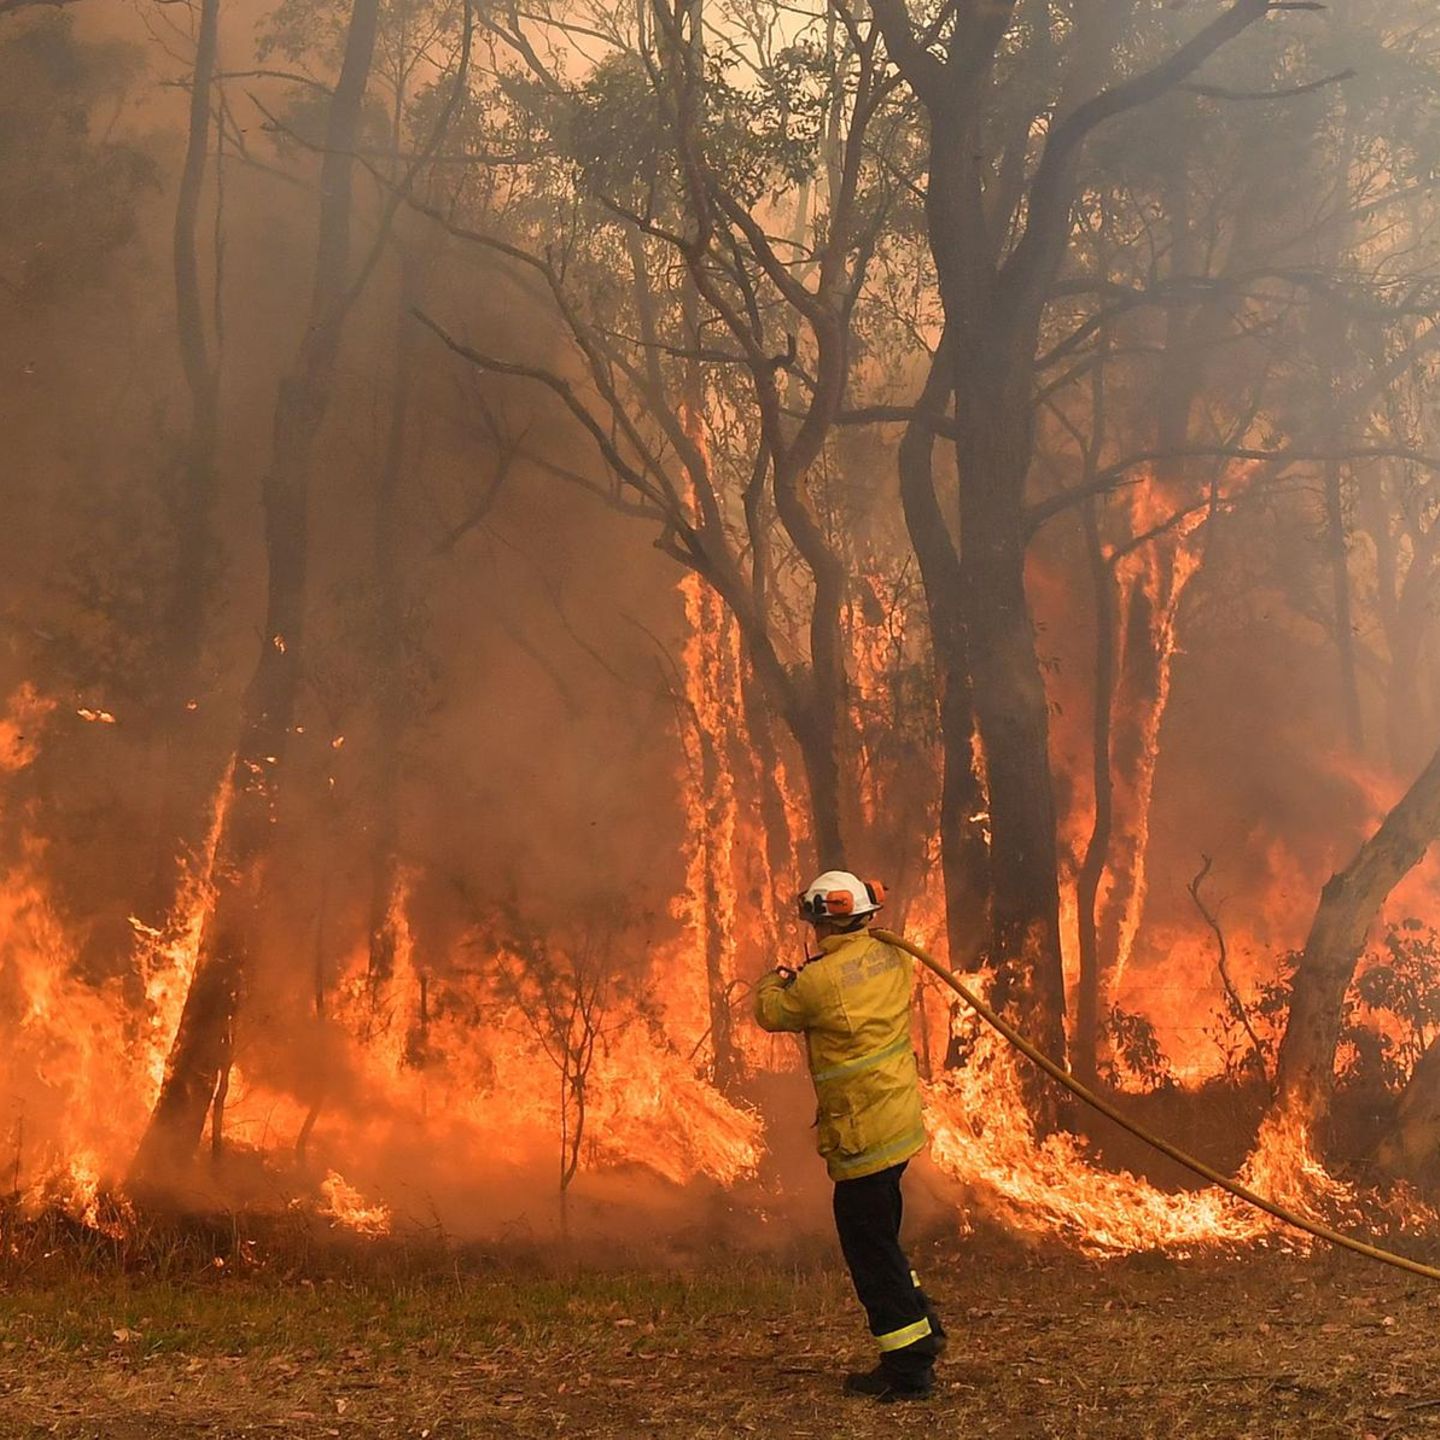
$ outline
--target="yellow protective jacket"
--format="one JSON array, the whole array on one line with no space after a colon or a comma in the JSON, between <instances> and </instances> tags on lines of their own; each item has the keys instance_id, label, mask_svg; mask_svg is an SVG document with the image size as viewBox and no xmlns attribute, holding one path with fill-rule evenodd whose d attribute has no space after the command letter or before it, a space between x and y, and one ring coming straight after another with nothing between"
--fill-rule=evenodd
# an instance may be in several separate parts
<instances>
[{"instance_id":1,"label":"yellow protective jacket","mask_svg":"<svg viewBox=\"0 0 1440 1440\"><path fill-rule=\"evenodd\" d=\"M817 1101L818 1148L833 1180L857 1179L913 1157L925 1144L917 1069L909 1027L913 963L905 953L878 941L862 930L821 940L821 954L807 963L792 979L773 971L760 981L755 996L755 1019L767 1031L804 1032Z\"/></svg>"}]
</instances>

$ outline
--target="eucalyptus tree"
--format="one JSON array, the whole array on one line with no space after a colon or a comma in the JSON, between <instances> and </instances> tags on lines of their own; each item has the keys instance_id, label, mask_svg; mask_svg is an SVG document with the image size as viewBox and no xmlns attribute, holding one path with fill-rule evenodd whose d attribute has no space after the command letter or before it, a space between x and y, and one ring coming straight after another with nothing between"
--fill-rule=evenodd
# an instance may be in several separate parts
<instances>
[{"instance_id":1,"label":"eucalyptus tree","mask_svg":"<svg viewBox=\"0 0 1440 1440\"><path fill-rule=\"evenodd\" d=\"M1055 806L1050 773L1048 704L1025 587L1025 554L1035 517L1028 507L1027 487L1034 457L1036 365L1047 308L1070 246L1083 157L1093 132L1183 84L1210 56L1270 16L1269 0L1237 0L1179 40L1141 6L1069 7L969 0L915 17L897 0L880 0L874 7L891 58L925 111L929 144L926 190L928 232L946 319L945 374L954 404L953 429L959 478L959 552L941 573L947 592L939 601L963 635L988 793L992 911L990 941L1005 991L1013 992L1041 1044L1058 1056L1065 1051Z\"/></svg>"},{"instance_id":2,"label":"eucalyptus tree","mask_svg":"<svg viewBox=\"0 0 1440 1440\"><path fill-rule=\"evenodd\" d=\"M655 526L658 548L707 582L734 617L759 689L798 747L807 781L817 859L839 864L857 844L844 758L850 750L843 612L848 589L846 523L825 480L834 429L846 403L855 317L890 205L908 118L885 71L873 22L839 33L823 15L738 6L488 12L497 99L475 144L484 155L520 142L527 158L499 213L436 215L452 232L502 258L537 316L550 324L548 355L460 339L454 321L428 311L424 318L457 353L493 375L519 378L549 392L593 454L604 479L568 472L612 507Z\"/></svg>"},{"instance_id":3,"label":"eucalyptus tree","mask_svg":"<svg viewBox=\"0 0 1440 1440\"><path fill-rule=\"evenodd\" d=\"M140 1180L151 1180L187 1158L197 1144L212 1104L222 1104L237 1013L246 976L256 908L262 893L280 770L287 751L299 684L306 619L310 479L317 440L328 407L345 321L368 269L353 267L351 240L354 161L378 28L380 0L354 0L347 17L339 76L327 108L310 305L294 355L277 388L269 465L262 481L267 567L266 611L258 657L245 694L216 855L214 895L163 1084L133 1168ZM214 1136L221 1134L218 1109Z\"/></svg>"},{"instance_id":4,"label":"eucalyptus tree","mask_svg":"<svg viewBox=\"0 0 1440 1440\"><path fill-rule=\"evenodd\" d=\"M1116 921L1134 881L1138 829L1112 804L1117 779L1134 804L1133 764L1156 693L1150 607L1164 604L1169 566L1157 567L1154 586L1115 591L1116 566L1186 523L1196 531L1195 564L1213 532L1228 534L1229 570L1212 585L1196 585L1195 628L1211 622L1204 607L1243 605L1256 585L1278 589L1337 655L1335 714L1309 722L1360 749L1369 675L1417 694L1424 620L1411 630L1433 573L1434 445L1421 396L1433 382L1431 322L1437 260L1426 177L1433 173L1434 133L1423 70L1436 25L1426 16L1396 25L1389 9L1313 20L1286 45L1255 45L1227 51L1218 66L1148 109L1144 126L1117 124L1091 142L1070 252L1047 309L1051 333L1069 305L1080 305L1044 356L1065 367L1038 387L1051 437L1067 435L1080 496L1103 497L1119 476L1150 475L1146 534L1130 534L1128 506L1108 505L1102 518L1085 501L1097 576L1095 821L1078 875L1080 962L1075 1065L1093 1070L1100 976L1116 955ZM1332 1067L1342 999L1375 907L1411 862L1376 837L1376 847L1327 887L1297 980L1295 1017L1282 1051L1279 1092L1313 1119L1324 1113L1324 1088L1312 1079ZM1431 746L1414 703L1386 706L1410 745L1396 772L1408 782ZM1070 502L1064 490L1037 502L1038 515L1058 514ZM1273 527L1264 553L1246 534L1263 515ZM1040 458L1053 467L1043 424Z\"/></svg>"},{"instance_id":5,"label":"eucalyptus tree","mask_svg":"<svg viewBox=\"0 0 1440 1440\"><path fill-rule=\"evenodd\" d=\"M201 0L194 22L184 157L176 190L171 249L177 343L190 411L170 508L173 518L173 564L163 623L167 652L158 690L157 729L162 758L162 804L151 893L139 909L156 927L172 917L179 882L204 830L202 816L214 782L211 765L200 763L192 733L198 678L216 566L212 520L217 492L220 433L222 280L221 179L215 185L215 245L210 276L202 275L201 222L213 144L215 172L223 165L215 120L221 0Z\"/></svg>"},{"instance_id":6,"label":"eucalyptus tree","mask_svg":"<svg viewBox=\"0 0 1440 1440\"><path fill-rule=\"evenodd\" d=\"M1091 820L1073 862L1078 960L1072 1051L1076 1071L1093 1078L1105 1015L1106 975L1134 949L1145 909L1151 808L1171 682L1183 646L1180 625L1205 626L1207 558L1219 537L1238 534L1277 490L1293 491L1304 482L1320 444L1312 426L1281 423L1295 412L1294 388L1304 375L1305 278L1320 283L1319 269L1300 270L1296 247L1309 251L1313 224L1313 95L1289 87L1287 58L1264 46L1215 67L1213 84L1177 90L1145 111L1143 123L1121 123L1098 138L1087 157L1071 245L1047 310L1036 387L1039 514L1055 522L1078 510L1091 568L1093 629ZM1247 588L1245 578L1229 574L1215 583L1229 601Z\"/></svg>"},{"instance_id":7,"label":"eucalyptus tree","mask_svg":"<svg viewBox=\"0 0 1440 1440\"><path fill-rule=\"evenodd\" d=\"M1389 29L1379 15L1352 12L1309 23L1285 44L1256 44L1225 51L1202 81L1187 82L1134 120L1106 129L1089 148L1075 236L1046 321L1052 330L1071 304L1081 306L1047 352L1038 396L1071 444L1080 493L1102 496L1115 477L1149 478L1143 504L1108 503L1091 539L1096 558L1095 820L1077 876L1080 967L1074 1052L1077 1068L1092 1071L1102 975L1120 954L1120 921L1132 939L1141 917L1144 823L1163 710L1166 647L1174 655L1181 589L1219 537L1225 572L1188 590L1189 626L1201 631L1258 587L1277 586L1336 651L1337 723L1316 715L1313 725L1359 745L1368 576L1352 562L1352 516L1379 516L1378 476L1425 473L1427 438L1391 417L1404 363L1386 373L1380 356L1412 353L1435 274L1423 229L1399 221L1414 199L1427 130L1414 113L1426 27ZM1146 584L1115 588L1118 568L1157 548ZM1424 542L1402 549L1401 574L1412 554L1426 567ZM1279 528L1262 554L1257 521ZM1113 430L1109 447L1099 441L1102 421ZM1354 340L1369 334L1376 354Z\"/></svg>"},{"instance_id":8,"label":"eucalyptus tree","mask_svg":"<svg viewBox=\"0 0 1440 1440\"><path fill-rule=\"evenodd\" d=\"M1420 861L1440 831L1437 803L1436 708L1423 704L1424 676L1434 668L1434 598L1440 547L1440 439L1433 417L1440 334L1433 319L1440 282L1440 217L1433 180L1440 155L1440 119L1433 102L1432 54L1440 23L1426 8L1365 6L1335 17L1323 33L1331 54L1354 63L1358 73L1333 100L1318 131L1335 164L1316 223L1334 270L1317 301L1324 324L1316 335L1314 384L1339 445L1338 461L1324 476L1324 519L1333 603L1320 616L1335 627L1357 736L1369 688L1377 692L1385 744L1379 757L1408 788L1323 891L1295 973L1291 1006L1278 1056L1274 1116L1319 1137L1328 1118L1344 1001L1378 911L1394 886ZM1402 1112L1408 1125L1433 1114L1434 1063L1417 1066Z\"/></svg>"}]
</instances>

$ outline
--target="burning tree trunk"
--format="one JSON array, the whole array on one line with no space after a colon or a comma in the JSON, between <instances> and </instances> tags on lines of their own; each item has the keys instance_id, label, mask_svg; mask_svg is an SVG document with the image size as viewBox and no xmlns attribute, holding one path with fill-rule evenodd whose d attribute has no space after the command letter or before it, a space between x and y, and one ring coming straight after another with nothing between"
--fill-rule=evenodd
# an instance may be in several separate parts
<instances>
[{"instance_id":1,"label":"burning tree trunk","mask_svg":"<svg viewBox=\"0 0 1440 1440\"><path fill-rule=\"evenodd\" d=\"M1103 697L1107 753L1097 757L1097 825L1101 791L1108 811L1106 847L1093 880L1097 888L1106 871L1111 877L1103 905L1098 894L1081 906L1081 951L1093 944L1095 964L1119 974L1128 962L1145 900L1149 819L1160 729L1167 700L1179 596L1192 571L1180 574L1180 538L1157 530L1144 548L1139 532L1109 557L1107 596L1098 602L1097 620L1108 628L1100 642L1110 653L1097 656L1097 669L1105 669ZM1204 387L1204 357L1220 336L1227 313L1224 293L1193 307L1176 305L1166 310L1154 405L1156 462L1150 489L1178 506L1189 490L1194 463L1179 457L1189 439L1193 414ZM1174 137L1162 178L1163 207L1169 220L1170 276L1183 284L1205 269L1205 252L1195 233L1192 209L1192 99L1173 94L1160 103L1171 112L1166 132ZM1136 514L1137 532L1154 528L1143 515ZM1095 914L1096 936L1083 933L1090 916ZM1123 816L1118 845L1113 821L1117 812ZM1104 990L1104 976L1096 975L1095 989ZM1082 957L1082 994L1088 988Z\"/></svg>"},{"instance_id":2,"label":"burning tree trunk","mask_svg":"<svg viewBox=\"0 0 1440 1440\"><path fill-rule=\"evenodd\" d=\"M348 278L353 156L376 36L379 0L356 0L351 10L342 69L331 103L320 180L319 231L308 324L291 367L280 381L273 423L271 464L263 482L268 583L264 641L242 705L240 736L233 764L234 795L217 848L214 901L160 1094L134 1165L141 1180L157 1177L192 1154L229 1062L231 1032L247 970L247 955L275 810L278 771L286 752L297 691L306 594L309 481L314 448L327 408L344 319L354 296Z\"/></svg>"},{"instance_id":3,"label":"burning tree trunk","mask_svg":"<svg viewBox=\"0 0 1440 1440\"><path fill-rule=\"evenodd\" d=\"M185 861L203 812L205 794L213 785L213 775L199 776L187 746L187 726L203 641L212 557L211 516L214 502L219 421L220 365L209 341L200 277L197 236L212 125L212 90L218 47L220 0L203 0L199 11L188 120L186 151L177 196L172 243L177 339L191 410L175 513L175 565L163 628L170 645L160 698L160 730L164 769L161 811L156 835L159 850L149 904L154 923L163 923L173 905Z\"/></svg>"},{"instance_id":4,"label":"burning tree trunk","mask_svg":"<svg viewBox=\"0 0 1440 1440\"><path fill-rule=\"evenodd\" d=\"M732 1033L731 988L734 977L734 904L733 847L736 825L735 777L725 740L737 730L740 718L740 658L731 623L717 594L697 575L687 575L681 585L689 631L682 671L675 686L693 793L689 806L697 821L687 839L688 865L685 885L691 900L690 923L703 951L712 1081L722 1089L732 1084L740 1070Z\"/></svg>"},{"instance_id":5,"label":"burning tree trunk","mask_svg":"<svg viewBox=\"0 0 1440 1440\"><path fill-rule=\"evenodd\" d=\"M738 1063L733 1036L729 963L734 920L730 870L730 845L721 841L733 835L734 823L732 783L718 748L717 737L701 727L698 738L702 761L702 782L705 792L704 835L701 839L703 877L701 902L704 926L706 983L709 1020L712 1082L721 1090L728 1090L737 1077Z\"/></svg>"},{"instance_id":6,"label":"burning tree trunk","mask_svg":"<svg viewBox=\"0 0 1440 1440\"><path fill-rule=\"evenodd\" d=\"M1440 830L1440 754L1440 750L1347 866L1326 882L1296 973L1290 1011L1278 1059L1275 1114L1313 1129L1327 1117L1344 999L1369 928L1379 908L1396 884L1420 861Z\"/></svg>"},{"instance_id":7,"label":"burning tree trunk","mask_svg":"<svg viewBox=\"0 0 1440 1440\"><path fill-rule=\"evenodd\" d=\"M1098 920L1100 887L1106 868L1112 835L1114 787L1111 760L1112 705L1115 678L1116 620L1114 577L1102 544L1096 503L1092 501L1085 506L1084 521L1094 589L1096 637L1092 740L1094 816L1091 833L1077 878L1078 973L1073 1065L1078 1078L1093 1084L1097 1074L1102 988L1102 964Z\"/></svg>"},{"instance_id":8,"label":"burning tree trunk","mask_svg":"<svg viewBox=\"0 0 1440 1440\"><path fill-rule=\"evenodd\" d=\"M794 902L793 890L799 883L795 870L791 826L780 778L780 758L769 710L755 678L753 666L742 663L741 696L750 765L759 800L769 893L762 897L764 913L776 917Z\"/></svg>"},{"instance_id":9,"label":"burning tree trunk","mask_svg":"<svg viewBox=\"0 0 1440 1440\"><path fill-rule=\"evenodd\" d=\"M414 284L412 258L405 256L396 323L396 358L392 389L390 422L376 492L373 536L376 616L374 681L375 687L376 757L371 873L368 976L373 995L387 984L393 972L397 941L394 899L400 884L399 821L399 770L406 715L404 610L398 546L400 527L397 498L404 473L414 373L416 329L410 314Z\"/></svg>"}]
</instances>

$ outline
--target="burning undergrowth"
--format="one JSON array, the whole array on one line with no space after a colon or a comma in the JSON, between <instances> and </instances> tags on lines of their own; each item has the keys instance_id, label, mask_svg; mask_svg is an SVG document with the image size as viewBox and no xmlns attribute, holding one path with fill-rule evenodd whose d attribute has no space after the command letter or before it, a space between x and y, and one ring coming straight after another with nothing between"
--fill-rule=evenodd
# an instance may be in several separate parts
<instances>
[{"instance_id":1,"label":"burning undergrowth","mask_svg":"<svg viewBox=\"0 0 1440 1440\"><path fill-rule=\"evenodd\" d=\"M289 898L290 930L264 938L207 1112L201 1164L158 1177L130 1172L166 1081L224 875L221 839L236 798L233 778L217 786L168 916L155 925L132 915L126 962L99 976L53 888L45 840L12 803L13 856L0 895L0 1003L14 1040L0 1060L13 1222L85 1230L116 1244L145 1224L133 1203L294 1221L361 1239L508 1233L601 1235L693 1227L707 1194L742 1212L792 1204L776 1191L776 1132L755 1078L802 1068L797 1047L748 1023L748 976L801 944L779 917L801 879L806 787L756 702L737 625L709 587L692 575L678 589L685 644L660 666L679 764L664 803L679 812L678 890L665 907L584 887L543 897L502 883L483 896L457 882L437 924L437 863L388 864L369 917L303 893ZM1218 1094L1270 1093L1289 997L1287 966L1316 876L1274 833L1257 837L1267 860L1232 909L1210 895L1208 861L1182 910L1155 900L1155 852L1176 850L1155 824L1183 606L1199 584L1205 544L1249 479L1242 470L1209 510L1137 491L1125 523L1145 543L1114 544L1107 571L1132 619L1116 662L1124 724L1112 740L1109 804L1127 824L1107 837L1108 880L1086 896L1082 884L1094 796L1070 795L1061 896L1067 946L1087 907L1110 963L1098 989L1108 1002L1098 1076L1130 1105L1170 1095L1177 1120ZM933 1162L951 1192L954 1225L977 1213L1031 1238L1102 1255L1294 1242L1269 1218L1128 1153L1112 1165L1107 1149L1066 1133L1036 1134L1018 1057L932 986L921 985L918 1028ZM851 800L895 869L899 928L932 945L945 930L934 787L916 781L936 769L924 619L913 589L879 575L846 615L861 782ZM1440 1023L1424 926L1394 921L1351 987L1340 1051L1341 1096L1368 1095L1390 1111ZM1260 1121L1261 1102L1219 1137L1247 1184L1305 1214L1337 1225L1425 1226L1431 1214L1403 1191L1379 1194L1328 1173L1303 1116ZM36 761L57 705L27 685L13 694L0 739L12 781ZM1397 798L1392 786L1352 767L1332 783L1373 824ZM322 778L333 794L335 759L356 749L333 724ZM1268 893L1287 866L1294 896L1280 915ZM1420 871L1394 906L1432 894L1434 875ZM1085 955L1066 954L1071 994L1086 983ZM83 723L116 731L115 716L84 706ZM1058 726L1057 750L1074 743L1073 719Z\"/></svg>"},{"instance_id":2,"label":"burning undergrowth","mask_svg":"<svg viewBox=\"0 0 1440 1440\"><path fill-rule=\"evenodd\" d=\"M45 846L26 834L0 895L0 996L13 1037L0 1068L9 1107L7 1255L32 1265L81 1238L98 1252L140 1256L177 1233L153 1217L171 1209L251 1216L274 1235L411 1243L505 1230L619 1235L649 1225L693 1226L695 1192L734 1193L733 1207L771 1207L768 1125L744 1078L764 1069L796 1069L799 1051L758 1035L745 1021L741 958L773 944L774 921L741 922L736 869L754 862L757 825L744 803L745 789L769 778L775 803L793 806L783 774L735 783L714 742L742 721L738 663L725 666L724 626L696 626L716 653L693 656L680 724L693 727L683 786L698 814L686 888L672 921L658 922L613 903L529 923L517 902L492 905L466 925L449 951L428 950L411 925L416 876L400 872L383 919L387 945L361 944L294 992L309 998L283 1014L269 1001L231 1062L204 1136L211 1158L158 1190L126 1176L161 1087L212 900L216 842L230 797L222 787L171 919L161 928L134 922L131 974L92 980L47 888ZM933 1163L954 1191L955 1222L978 1213L1020 1234L1100 1255L1293 1242L1280 1226L1219 1192L1175 1186L1103 1164L1093 1146L1066 1132L1037 1137L1016 1056L994 1034L922 990L920 1045L932 1077L925 1092ZM1414 927L1397 933L1356 983L1348 1032L1351 1078L1399 1086L1423 1051L1437 1012L1421 961L1425 938ZM1415 1229L1434 1217L1401 1194L1384 1207L1326 1173L1303 1126L1268 1121L1244 1170L1245 1182L1319 1220ZM1116 1089L1181 1091L1167 1057L1141 1016L1115 1029L1109 1076ZM1216 1033L1266 1037L1256 1062L1267 1074L1285 999L1281 985L1215 1012ZM27 687L12 698L5 735L12 773L33 762L51 706ZM911 926L933 931L938 898L921 892L911 903ZM213 1261L246 1265L255 1237ZM1227 1061L1217 1042L1209 1083L1224 1083ZM765 869L748 886L776 885Z\"/></svg>"}]
</instances>

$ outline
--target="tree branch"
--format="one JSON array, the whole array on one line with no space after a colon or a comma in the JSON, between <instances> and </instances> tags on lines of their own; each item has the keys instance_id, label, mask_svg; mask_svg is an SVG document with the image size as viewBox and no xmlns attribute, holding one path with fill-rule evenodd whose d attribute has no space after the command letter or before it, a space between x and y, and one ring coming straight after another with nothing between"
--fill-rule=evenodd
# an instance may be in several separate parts
<instances>
[{"instance_id":1,"label":"tree branch","mask_svg":"<svg viewBox=\"0 0 1440 1440\"><path fill-rule=\"evenodd\" d=\"M856 409L839 412L835 418L835 425L850 427L881 423L917 424L945 438L954 439L958 432L953 416L911 405L876 404Z\"/></svg>"},{"instance_id":2,"label":"tree branch","mask_svg":"<svg viewBox=\"0 0 1440 1440\"><path fill-rule=\"evenodd\" d=\"M912 30L908 10L903 0L872 0L871 9L880 28L889 55L915 92L928 107L941 103L947 78L945 64L922 44Z\"/></svg>"},{"instance_id":3,"label":"tree branch","mask_svg":"<svg viewBox=\"0 0 1440 1440\"><path fill-rule=\"evenodd\" d=\"M1239 0L1156 66L1105 89L1080 104L1054 126L1048 137L1031 187L1026 228L1002 271L1021 307L1035 304L1050 272L1049 260L1057 245L1064 245L1069 229L1076 159L1088 135L1106 121L1158 98L1192 74L1210 56L1269 13L1271 0Z\"/></svg>"},{"instance_id":4,"label":"tree branch","mask_svg":"<svg viewBox=\"0 0 1440 1440\"><path fill-rule=\"evenodd\" d=\"M613 474L651 502L661 518L678 530L689 531L683 516L675 512L669 495L655 485L623 456L606 429L578 396L569 381L544 368L484 354L454 338L434 319L417 307L410 312L451 350L480 369L498 374L528 379L550 390L590 435Z\"/></svg>"},{"instance_id":5,"label":"tree branch","mask_svg":"<svg viewBox=\"0 0 1440 1440\"><path fill-rule=\"evenodd\" d=\"M1188 458L1211 458L1282 464L1340 462L1379 458L1401 459L1440 473L1440 457L1431 456L1402 447L1364 447L1335 451L1318 451L1293 448L1266 450L1236 446L1193 446L1137 454L1097 472L1091 480L1049 497L1027 508L1027 527L1031 535L1048 521L1078 503L1128 483L1138 483L1125 479L1130 472L1155 463Z\"/></svg>"},{"instance_id":6,"label":"tree branch","mask_svg":"<svg viewBox=\"0 0 1440 1440\"><path fill-rule=\"evenodd\" d=\"M1197 83L1187 84L1180 87L1187 92L1207 98L1239 102L1265 102L1286 100L1311 94L1321 89L1355 77L1359 73L1352 67L1297 86L1277 91L1248 91L1236 90L1221 86Z\"/></svg>"}]
</instances>

